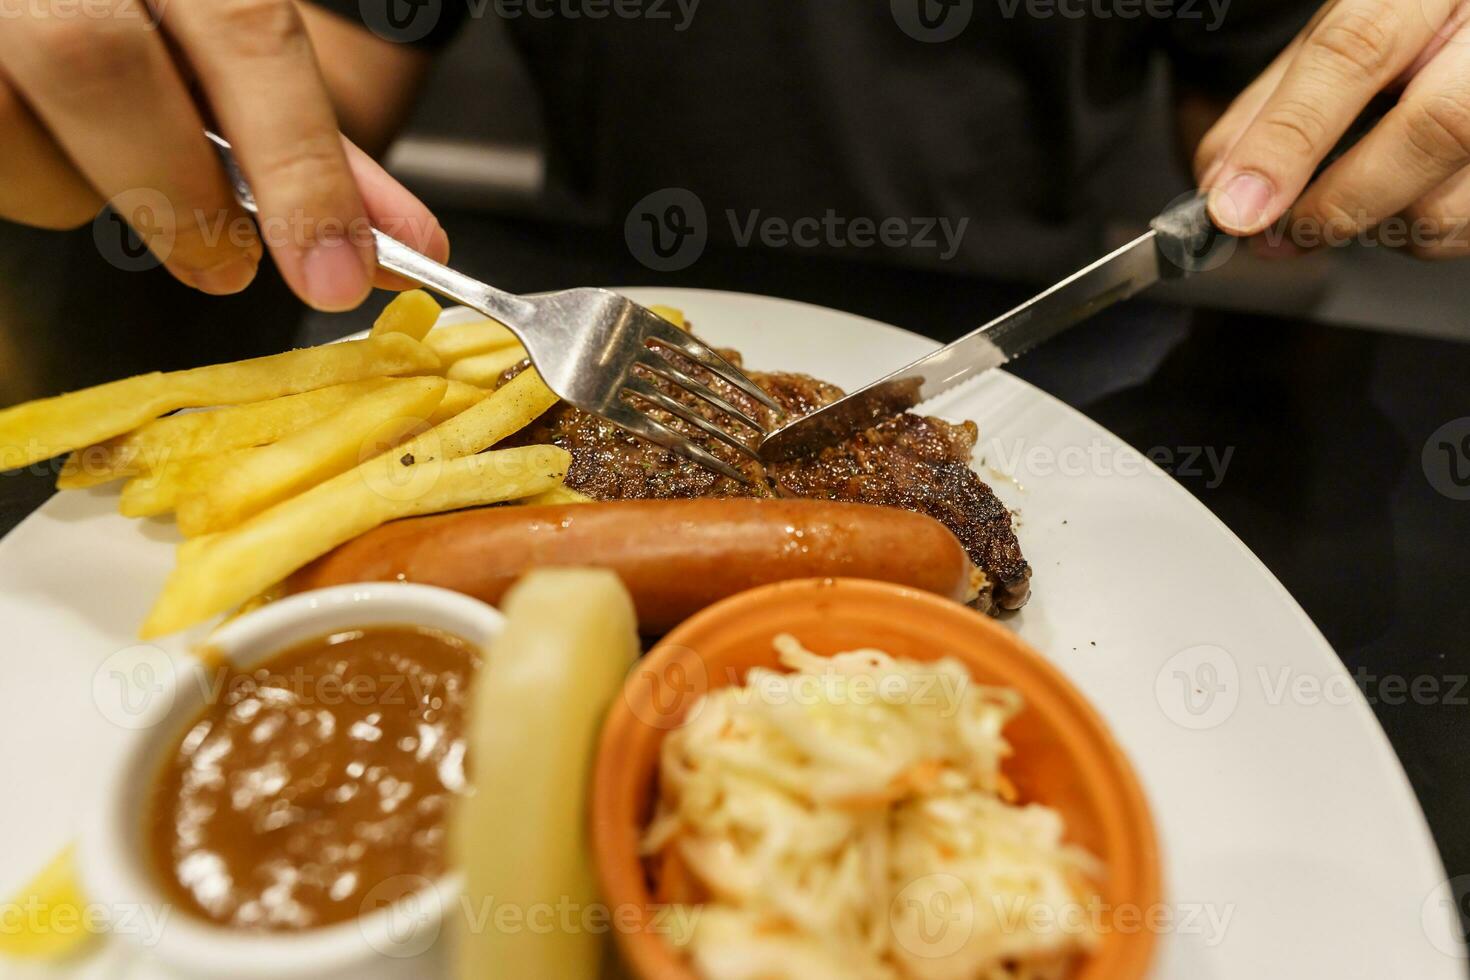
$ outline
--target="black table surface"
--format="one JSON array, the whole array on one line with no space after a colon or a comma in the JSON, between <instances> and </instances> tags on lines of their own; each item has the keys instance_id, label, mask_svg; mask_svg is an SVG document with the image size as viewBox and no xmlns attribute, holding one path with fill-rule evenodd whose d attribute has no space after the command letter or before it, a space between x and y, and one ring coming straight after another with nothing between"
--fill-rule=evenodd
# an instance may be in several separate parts
<instances>
[{"instance_id":1,"label":"black table surface","mask_svg":"<svg viewBox=\"0 0 1470 980\"><path fill-rule=\"evenodd\" d=\"M1189 446L1232 452L1223 480L1183 466L1174 475L1258 554L1320 628L1363 689L1410 776L1451 876L1470 876L1470 796L1465 779L1470 742L1470 603L1467 599L1466 545L1470 543L1470 503L1438 491L1422 463L1426 443L1444 424L1470 416L1470 344L1361 331L1277 318L1168 307L1135 301L1108 312L1018 361L1012 371L1082 411L1140 450L1167 449L1182 464ZM100 261L89 230L61 236L0 225L0 405L135 373L272 352L293 344L323 341L366 326L381 302L344 316L307 315L272 275L238 297L221 300L194 295L158 272L124 273ZM937 273L750 250L706 253L692 268L671 276L650 272L631 258L620 234L452 213L441 215L455 240L456 264L513 291L532 291L585 283L710 287L783 296L874 317L940 340L951 340L1030 291ZM52 464L0 475L0 532L7 530L51 495Z\"/></svg>"}]
</instances>

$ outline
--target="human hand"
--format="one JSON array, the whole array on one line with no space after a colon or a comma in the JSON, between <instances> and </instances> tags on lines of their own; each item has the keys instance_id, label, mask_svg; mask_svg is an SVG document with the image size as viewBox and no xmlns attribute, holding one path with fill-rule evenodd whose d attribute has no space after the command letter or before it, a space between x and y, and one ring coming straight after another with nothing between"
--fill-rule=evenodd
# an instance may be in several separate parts
<instances>
[{"instance_id":1,"label":"human hand","mask_svg":"<svg viewBox=\"0 0 1470 980\"><path fill-rule=\"evenodd\" d=\"M1211 217L1221 228L1240 237L1261 233L1289 212L1287 249L1347 242L1397 217L1400 241L1383 240L1429 258L1470 255L1470 37L1470 3L1463 0L1331 0L1256 81L1246 88L1202 140L1194 159L1198 184L1211 192ZM1382 91L1403 89L1397 103L1358 143L1312 182L1312 174L1368 103Z\"/></svg>"},{"instance_id":2,"label":"human hand","mask_svg":"<svg viewBox=\"0 0 1470 980\"><path fill-rule=\"evenodd\" d=\"M164 0L150 7L139 0L93 0L80 4L41 1L20 6L0 31L0 131L7 135L7 152L0 156L0 217L51 229L85 225L106 202L130 222L175 277L208 293L233 294L251 283L264 250L269 250L290 286L304 301L325 311L353 308L366 298L372 283L398 287L403 283L376 270L371 223L440 261L448 256L448 240L428 209L342 136L300 12L292 0ZM234 203L223 169L202 134L207 113L230 139L261 205L258 226Z\"/></svg>"}]
</instances>

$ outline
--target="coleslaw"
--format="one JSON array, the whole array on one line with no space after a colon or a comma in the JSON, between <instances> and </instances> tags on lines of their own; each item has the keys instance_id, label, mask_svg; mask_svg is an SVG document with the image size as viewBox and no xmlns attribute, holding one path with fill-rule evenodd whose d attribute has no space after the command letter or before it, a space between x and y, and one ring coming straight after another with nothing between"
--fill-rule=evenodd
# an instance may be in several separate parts
<instances>
[{"instance_id":1,"label":"coleslaw","mask_svg":"<svg viewBox=\"0 0 1470 980\"><path fill-rule=\"evenodd\" d=\"M1101 871L1096 858L1066 841L1061 815L1039 804L1021 804L1000 766L1012 752L1002 730L1024 707L1017 691L980 685L952 658L923 664L867 649L819 657L787 634L774 640L784 671L752 668L744 683L707 694L661 745L659 799L641 848L659 901L696 906L689 934L679 938L698 973L710 980L751 980L782 977L953 980L1061 977L1098 939L1096 931L1067 912L1083 903L1089 879Z\"/></svg>"}]
</instances>

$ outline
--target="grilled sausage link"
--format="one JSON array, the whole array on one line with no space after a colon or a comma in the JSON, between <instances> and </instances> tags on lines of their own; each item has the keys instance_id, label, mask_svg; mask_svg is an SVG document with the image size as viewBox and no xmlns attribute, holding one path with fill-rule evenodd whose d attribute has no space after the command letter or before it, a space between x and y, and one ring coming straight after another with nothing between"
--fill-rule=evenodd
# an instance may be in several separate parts
<instances>
[{"instance_id":1,"label":"grilled sausage link","mask_svg":"<svg viewBox=\"0 0 1470 980\"><path fill-rule=\"evenodd\" d=\"M397 580L441 586L494 604L521 574L540 566L594 566L615 570L633 596L644 633L665 632L700 608L745 589L780 580L817 577L857 577L899 583L965 601L973 592L974 570L961 544L947 528L929 517L893 508L813 500L690 499L488 508L390 523L349 542L296 573L288 584L290 592L361 581Z\"/></svg>"}]
</instances>

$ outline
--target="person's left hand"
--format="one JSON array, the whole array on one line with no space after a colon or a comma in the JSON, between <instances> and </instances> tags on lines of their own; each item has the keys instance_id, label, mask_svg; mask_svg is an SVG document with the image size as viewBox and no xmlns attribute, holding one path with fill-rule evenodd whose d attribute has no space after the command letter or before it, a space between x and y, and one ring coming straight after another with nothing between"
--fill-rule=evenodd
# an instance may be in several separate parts
<instances>
[{"instance_id":1,"label":"person's left hand","mask_svg":"<svg viewBox=\"0 0 1470 980\"><path fill-rule=\"evenodd\" d=\"M1236 100L1201 141L1193 164L1201 187L1210 191L1211 216L1221 228L1238 236L1256 235L1276 223L1290 208L1289 241L1303 247L1350 242L1366 230L1383 226L1383 243L1400 245L1425 258L1470 256L1470 0L1329 0L1304 30ZM1375 94L1402 86L1400 100L1361 141L1308 186L1313 172ZM1398 217L1397 241L1389 241L1386 219Z\"/></svg>"}]
</instances>

